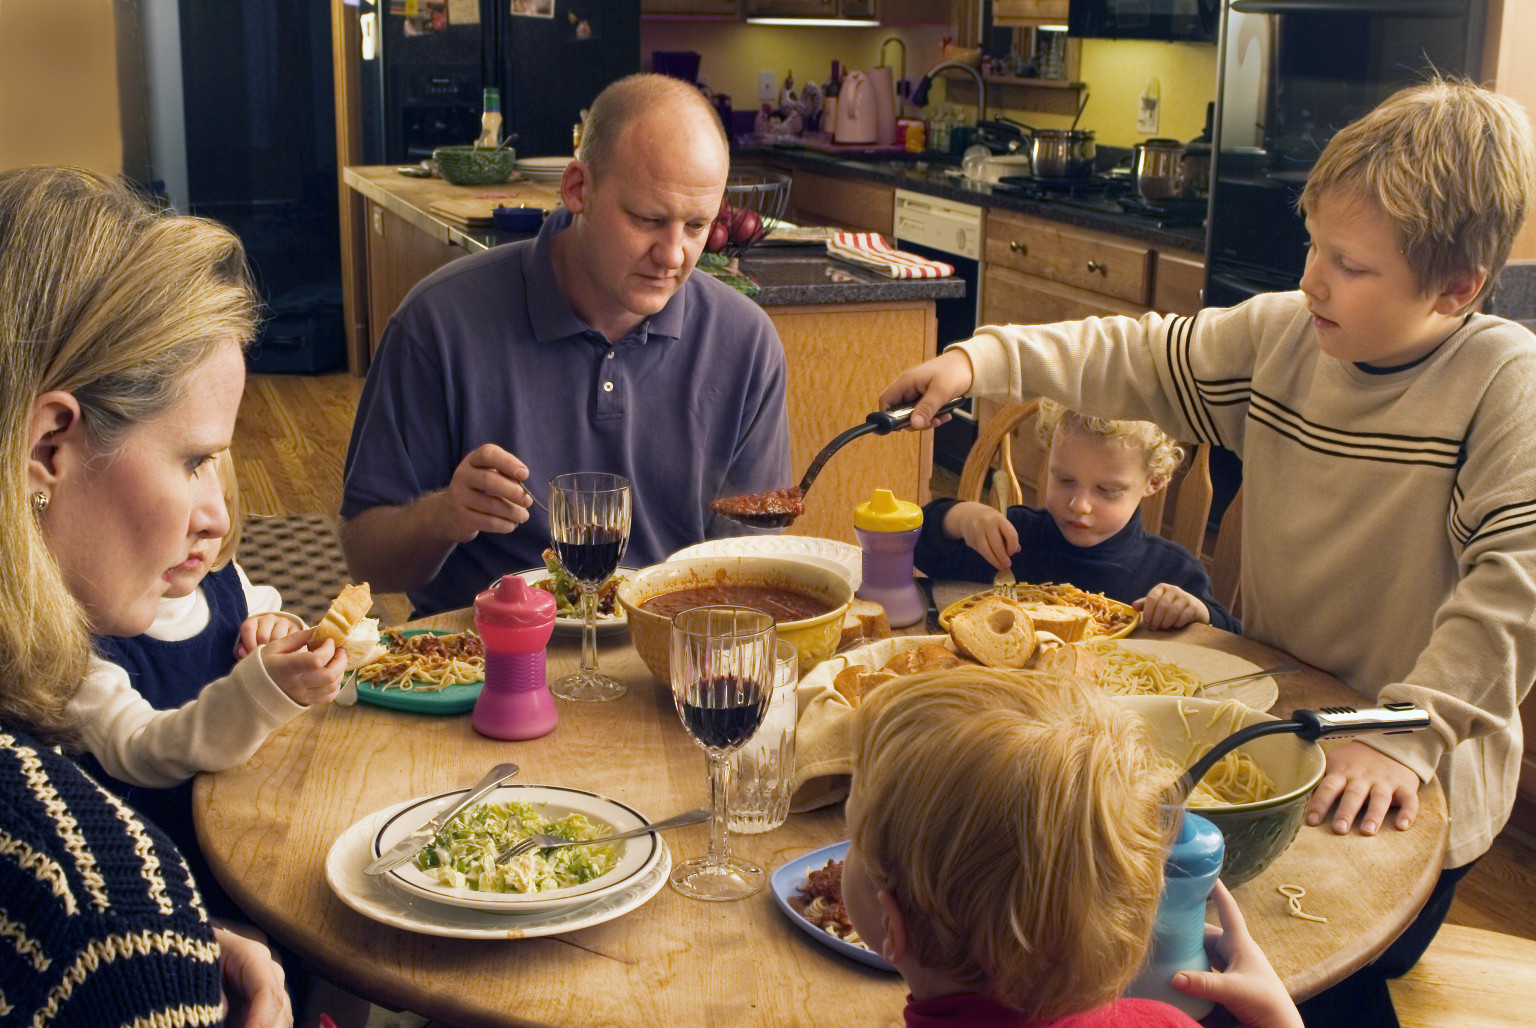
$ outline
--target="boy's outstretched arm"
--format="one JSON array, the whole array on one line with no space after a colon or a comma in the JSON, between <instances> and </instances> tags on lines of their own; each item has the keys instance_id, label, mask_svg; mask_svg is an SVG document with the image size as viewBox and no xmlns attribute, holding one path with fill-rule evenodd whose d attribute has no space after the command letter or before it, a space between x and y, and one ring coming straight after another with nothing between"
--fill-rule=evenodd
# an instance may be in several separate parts
<instances>
[{"instance_id":1,"label":"boy's outstretched arm","mask_svg":"<svg viewBox=\"0 0 1536 1028\"><path fill-rule=\"evenodd\" d=\"M1249 933L1240 908L1224 884L1218 880L1211 897L1222 926L1206 925L1206 948L1215 969L1210 972L1180 971L1172 977L1172 986L1182 993L1216 1002L1227 1009L1246 1028L1301 1028L1303 1022L1293 1001L1260 947Z\"/></svg>"},{"instance_id":2,"label":"boy's outstretched arm","mask_svg":"<svg viewBox=\"0 0 1536 1028\"><path fill-rule=\"evenodd\" d=\"M915 430L925 429L948 420L948 415L941 419L934 419L934 412L946 402L964 395L972 385L973 375L970 359L962 350L952 349L903 372L880 394L879 401L883 409L917 401L909 426Z\"/></svg>"},{"instance_id":3,"label":"boy's outstretched arm","mask_svg":"<svg viewBox=\"0 0 1536 1028\"><path fill-rule=\"evenodd\" d=\"M1359 816L1362 835L1374 835L1384 824L1392 806L1399 808L1394 823L1400 831L1412 827L1418 812L1420 779L1412 770L1395 759L1361 742L1351 742L1327 752L1325 774L1314 791L1305 813L1307 825L1321 824L1331 808L1336 810L1330 826L1336 834L1347 834Z\"/></svg>"}]
</instances>

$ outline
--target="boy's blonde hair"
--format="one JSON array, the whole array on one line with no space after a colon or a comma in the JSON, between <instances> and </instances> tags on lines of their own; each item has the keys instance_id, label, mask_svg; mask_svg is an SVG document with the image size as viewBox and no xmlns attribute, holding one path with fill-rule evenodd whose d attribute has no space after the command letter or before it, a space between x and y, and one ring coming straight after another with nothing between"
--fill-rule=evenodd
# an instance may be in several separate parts
<instances>
[{"instance_id":1,"label":"boy's blonde hair","mask_svg":"<svg viewBox=\"0 0 1536 1028\"><path fill-rule=\"evenodd\" d=\"M1050 1020L1110 1003L1127 987L1144 960L1159 900L1169 828L1161 808L1171 776L1158 762L1143 723L1095 688L1071 678L977 668L919 674L891 681L867 693L854 715L854 779L848 807L851 834L871 881L899 904L916 961L1036 1020Z\"/></svg>"},{"instance_id":2,"label":"boy's blonde hair","mask_svg":"<svg viewBox=\"0 0 1536 1028\"><path fill-rule=\"evenodd\" d=\"M1403 253L1424 296L1439 291L1456 276L1487 270L1488 280L1472 304L1481 299L1504 264L1530 206L1536 159L1530 122L1519 103L1466 80L1440 77L1399 91L1331 137L1310 174L1296 206L1303 215L1325 194L1336 190L1367 197L1380 205L1403 239Z\"/></svg>"},{"instance_id":3,"label":"boy's blonde hair","mask_svg":"<svg viewBox=\"0 0 1536 1028\"><path fill-rule=\"evenodd\" d=\"M237 471L232 451L227 447L215 456L215 466L230 521L230 526L210 567L210 571L220 570L234 559L242 533L242 511L240 501L240 492Z\"/></svg>"},{"instance_id":4,"label":"boy's blonde hair","mask_svg":"<svg viewBox=\"0 0 1536 1028\"><path fill-rule=\"evenodd\" d=\"M121 182L85 170L30 166L0 173L0 466L8 477L0 495L0 568L0 663L8 676L0 695L0 720L17 723L48 739L67 740L66 706L87 671L91 648L87 615L69 591L42 532L47 515L33 512L29 494L29 434L34 402L45 392L64 389L78 400L90 449L106 458L119 451L132 428L159 416L194 389L200 363L232 340L248 345L256 330L258 305L238 237L216 222L156 210Z\"/></svg>"},{"instance_id":5,"label":"boy's blonde hair","mask_svg":"<svg viewBox=\"0 0 1536 1028\"><path fill-rule=\"evenodd\" d=\"M1142 421L1118 421L1067 408L1057 402L1042 398L1039 402L1036 424L1037 435L1041 444L1049 451L1056 440L1072 431L1114 442L1141 453L1144 466L1150 478L1167 480L1184 459L1184 449L1154 423Z\"/></svg>"}]
</instances>

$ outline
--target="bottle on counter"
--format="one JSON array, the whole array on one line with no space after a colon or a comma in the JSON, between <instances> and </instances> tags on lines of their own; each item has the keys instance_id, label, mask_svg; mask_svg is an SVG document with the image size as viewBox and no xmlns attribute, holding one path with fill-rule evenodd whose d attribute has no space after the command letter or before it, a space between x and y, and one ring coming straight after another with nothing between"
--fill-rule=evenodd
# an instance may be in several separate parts
<instances>
[{"instance_id":1,"label":"bottle on counter","mask_svg":"<svg viewBox=\"0 0 1536 1028\"><path fill-rule=\"evenodd\" d=\"M824 90L823 112L821 118L822 131L831 136L835 128L838 99L841 88L841 80L842 76L840 63L834 59L831 63L831 73L825 85Z\"/></svg>"},{"instance_id":2,"label":"bottle on counter","mask_svg":"<svg viewBox=\"0 0 1536 1028\"><path fill-rule=\"evenodd\" d=\"M1207 971L1211 968L1204 946L1206 902L1219 876L1224 857L1224 839L1219 829L1208 820L1185 809L1178 834L1170 847L1165 868L1165 888L1158 907L1152 941L1146 963L1126 992L1128 996L1157 1000L1177 1007L1194 1019L1202 1018L1214 1008L1211 1002L1175 990L1170 983L1174 974L1182 970Z\"/></svg>"},{"instance_id":3,"label":"bottle on counter","mask_svg":"<svg viewBox=\"0 0 1536 1028\"><path fill-rule=\"evenodd\" d=\"M472 714L472 726L483 735L498 739L517 740L537 738L554 730L557 720L556 706L548 687L546 672L546 648L554 626L556 607L554 596L546 590L532 587L519 576L506 575L475 597L474 608L475 626L486 648L485 682Z\"/></svg>"},{"instance_id":4,"label":"bottle on counter","mask_svg":"<svg viewBox=\"0 0 1536 1028\"><path fill-rule=\"evenodd\" d=\"M474 145L478 147L497 148L501 143L502 114L499 87L485 87L483 94L481 133Z\"/></svg>"},{"instance_id":5,"label":"bottle on counter","mask_svg":"<svg viewBox=\"0 0 1536 1028\"><path fill-rule=\"evenodd\" d=\"M914 579L914 552L923 521L922 509L917 504L896 499L889 489L876 489L871 499L855 508L855 526L862 552L863 580L857 592L857 597L881 603L885 610L892 628L908 626L923 620L926 612L925 600Z\"/></svg>"}]
</instances>

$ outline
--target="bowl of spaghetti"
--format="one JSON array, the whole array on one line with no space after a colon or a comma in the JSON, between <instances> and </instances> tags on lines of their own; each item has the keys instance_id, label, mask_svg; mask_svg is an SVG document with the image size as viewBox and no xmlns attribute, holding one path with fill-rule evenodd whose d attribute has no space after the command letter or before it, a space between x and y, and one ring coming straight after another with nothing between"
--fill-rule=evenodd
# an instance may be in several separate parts
<instances>
[{"instance_id":1,"label":"bowl of spaghetti","mask_svg":"<svg viewBox=\"0 0 1536 1028\"><path fill-rule=\"evenodd\" d=\"M1009 596L1023 603L1037 602L1055 606L1072 606L1088 610L1092 617L1085 639L1116 639L1126 636L1140 624L1140 612L1128 604L1110 598L1101 593L1091 593L1067 583L1019 583L1009 588ZM954 615L972 607L983 599L996 593L993 588L964 597L949 605L939 615L941 628L948 631Z\"/></svg>"},{"instance_id":2,"label":"bowl of spaghetti","mask_svg":"<svg viewBox=\"0 0 1536 1028\"><path fill-rule=\"evenodd\" d=\"M1275 734L1250 741L1227 755L1198 784L1186 803L1217 826L1225 839L1225 856L1221 878L1231 888L1260 875L1289 845L1299 830L1308 798L1324 773L1324 753L1318 746L1292 734ZM1116 696L1115 700L1138 714L1149 726L1154 744L1169 764L1185 769L1220 740L1249 725L1277 718L1234 701L1163 695Z\"/></svg>"}]
</instances>

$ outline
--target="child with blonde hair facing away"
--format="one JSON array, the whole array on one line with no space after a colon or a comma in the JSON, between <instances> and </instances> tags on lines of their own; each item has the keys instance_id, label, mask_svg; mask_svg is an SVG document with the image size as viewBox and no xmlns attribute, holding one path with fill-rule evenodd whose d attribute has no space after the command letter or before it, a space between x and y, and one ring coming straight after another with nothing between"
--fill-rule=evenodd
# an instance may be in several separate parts
<instances>
[{"instance_id":1,"label":"child with blonde hair facing away","mask_svg":"<svg viewBox=\"0 0 1536 1028\"><path fill-rule=\"evenodd\" d=\"M1246 634L1344 679L1368 705L1405 700L1431 712L1429 731L1352 741L1327 751L1327 770L1304 815L1338 834L1410 830L1417 816L1420 784L1437 777L1447 796L1450 830L1441 878L1413 924L1374 963L1302 1005L1308 1024L1396 1025L1386 981L1417 962L1449 910L1456 886L1505 825L1515 802L1523 747L1519 709L1536 673L1536 454L1524 429L1536 408L1536 337L1522 325L1479 311L1526 218L1536 182L1536 143L1527 114L1516 101L1470 82L1438 78L1397 92L1332 137L1309 174L1298 204L1311 240L1299 290L1257 296L1230 309L1030 326L989 326L900 377L880 395L882 407L917 401L912 424L926 427L938 406L961 394L1014 400L1041 394L1117 416L1152 420L1176 436L1230 448L1243 460L1241 583Z\"/></svg>"},{"instance_id":2,"label":"child with blonde hair facing away","mask_svg":"<svg viewBox=\"0 0 1536 1028\"><path fill-rule=\"evenodd\" d=\"M904 1012L907 1028L1121 1028L1189 1028L1197 1023L1175 1007L1152 1000L1123 998L1149 952L1172 827L1165 803L1171 776L1153 748L1144 723L1098 690L1069 677L978 669L924 673L886 682L866 695L853 718L854 774L846 809L851 841L843 866L842 896L860 938L900 972L911 993ZM1249 1028L1292 1028L1301 1022L1283 986L1249 934L1230 896L1219 884L1216 903L1225 927L1208 947L1224 972L1176 974L1175 988L1223 1004Z\"/></svg>"},{"instance_id":3,"label":"child with blonde hair facing away","mask_svg":"<svg viewBox=\"0 0 1536 1028\"><path fill-rule=\"evenodd\" d=\"M1042 400L1036 420L1036 433L1048 452L1044 509L1014 505L1005 513L985 504L941 497L925 507L923 529L914 556L916 566L931 577L990 582L997 571L1011 569L1018 581L1068 583L1137 607L1145 628L1176 629L1192 622L1209 623L1228 631L1241 632L1241 624L1215 600L1207 573L1198 558L1173 541L1146 533L1138 513L1140 501L1165 487L1184 456L1181 446L1151 422L1111 420Z\"/></svg>"},{"instance_id":4,"label":"child with blonde hair facing away","mask_svg":"<svg viewBox=\"0 0 1536 1028\"><path fill-rule=\"evenodd\" d=\"M191 817L190 780L198 771L216 771L246 762L271 733L313 705L329 702L337 693L347 657L333 646L308 650L309 633L296 618L281 612L281 598L274 587L253 585L233 558L241 532L238 484L231 453L226 449L194 473L219 475L228 520L208 527L185 562L164 572L165 588L151 629L136 638L96 636L97 656L68 709L89 757L84 765L168 833L183 851L206 894L214 889L215 880L201 861ZM221 898L215 894L206 897L215 909Z\"/></svg>"}]
</instances>

